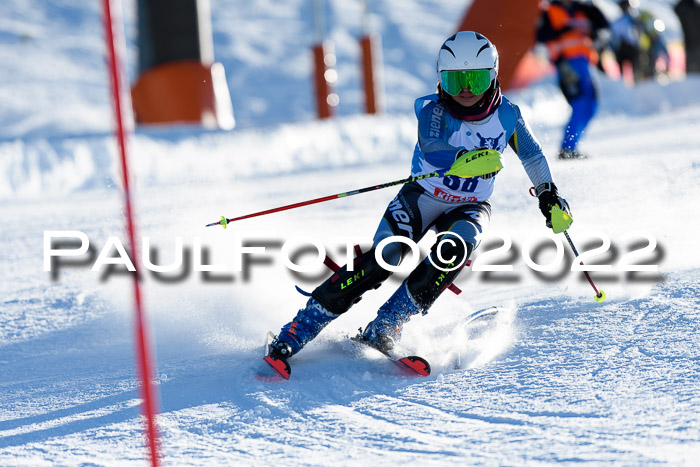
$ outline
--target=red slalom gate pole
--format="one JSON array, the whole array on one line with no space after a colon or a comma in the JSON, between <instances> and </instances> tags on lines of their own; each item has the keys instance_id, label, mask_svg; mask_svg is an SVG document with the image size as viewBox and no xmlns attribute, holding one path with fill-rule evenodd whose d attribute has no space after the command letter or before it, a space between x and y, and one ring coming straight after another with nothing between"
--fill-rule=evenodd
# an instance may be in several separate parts
<instances>
[{"instance_id":1,"label":"red slalom gate pole","mask_svg":"<svg viewBox=\"0 0 700 467\"><path fill-rule=\"evenodd\" d=\"M111 0L103 0L106 37L106 42L108 53L112 93L116 122L116 134L118 142L124 190L124 196L126 224L133 263L137 269L133 274L135 314L135 338L138 373L141 384L142 412L146 419L146 436L152 466L158 466L158 432L155 419L156 408L157 404L152 382L151 356L149 343L144 323L144 316L138 277L138 255L132 209L129 179L126 138L121 98L120 70L116 52L112 15Z\"/></svg>"},{"instance_id":2,"label":"red slalom gate pole","mask_svg":"<svg viewBox=\"0 0 700 467\"><path fill-rule=\"evenodd\" d=\"M329 118L333 116L333 106L336 104L332 97L333 94L331 85L331 81L327 72L332 69L332 65L335 59L334 49L331 41L324 41L313 46L314 70L313 68L317 110L317 114L319 119Z\"/></svg>"},{"instance_id":3,"label":"red slalom gate pole","mask_svg":"<svg viewBox=\"0 0 700 467\"><path fill-rule=\"evenodd\" d=\"M378 114L378 100L374 60L374 50L377 48L378 36L370 35L365 35L359 39L362 55L362 73L364 81L365 99L365 111L369 114Z\"/></svg>"}]
</instances>

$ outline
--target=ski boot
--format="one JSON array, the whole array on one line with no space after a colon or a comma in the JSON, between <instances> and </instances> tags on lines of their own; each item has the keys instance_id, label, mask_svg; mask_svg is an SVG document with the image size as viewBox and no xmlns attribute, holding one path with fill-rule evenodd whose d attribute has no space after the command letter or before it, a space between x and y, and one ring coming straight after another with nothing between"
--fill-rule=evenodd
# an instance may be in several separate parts
<instances>
[{"instance_id":1,"label":"ski boot","mask_svg":"<svg viewBox=\"0 0 700 467\"><path fill-rule=\"evenodd\" d=\"M320 331L329 323L339 315L333 314L313 298L310 298L304 308L300 310L291 322L283 326L279 334L269 346L268 355L273 358L285 360L297 353L310 341L317 336Z\"/></svg>"},{"instance_id":2,"label":"ski boot","mask_svg":"<svg viewBox=\"0 0 700 467\"><path fill-rule=\"evenodd\" d=\"M423 312L423 309L414 298L409 291L405 281L399 288L379 310L375 319L369 323L362 334L363 340L369 345L386 354L391 352L400 338L402 330L403 324L409 321L411 316Z\"/></svg>"},{"instance_id":3,"label":"ski boot","mask_svg":"<svg viewBox=\"0 0 700 467\"><path fill-rule=\"evenodd\" d=\"M275 338L272 343L269 344L268 349L268 356L274 359L279 360L285 360L292 355L292 350L290 345L286 342L278 340L278 338Z\"/></svg>"},{"instance_id":4,"label":"ski boot","mask_svg":"<svg viewBox=\"0 0 700 467\"><path fill-rule=\"evenodd\" d=\"M562 160L583 159L587 159L588 157L587 155L575 149L561 149L558 154L558 158Z\"/></svg>"}]
</instances>

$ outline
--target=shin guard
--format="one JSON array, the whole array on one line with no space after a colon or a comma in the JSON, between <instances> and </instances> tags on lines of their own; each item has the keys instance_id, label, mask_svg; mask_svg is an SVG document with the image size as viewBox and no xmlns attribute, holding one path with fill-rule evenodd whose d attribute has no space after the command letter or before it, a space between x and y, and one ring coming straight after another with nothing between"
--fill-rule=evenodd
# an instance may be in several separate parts
<instances>
[{"instance_id":1,"label":"shin guard","mask_svg":"<svg viewBox=\"0 0 700 467\"><path fill-rule=\"evenodd\" d=\"M427 258L414 269L406 280L408 290L422 308L424 315L439 296L456 278L469 257L473 249L473 244L466 243L466 251L463 243L458 241L453 244L446 244L442 249L443 258L454 259L454 261L440 261L437 253L438 241ZM454 266L464 259L459 268ZM433 260L431 264L430 257Z\"/></svg>"},{"instance_id":2,"label":"shin guard","mask_svg":"<svg viewBox=\"0 0 700 467\"><path fill-rule=\"evenodd\" d=\"M391 273L380 266L375 259L375 249L373 248L355 259L353 265L353 271L348 271L347 265L341 268L322 284L313 291L312 297L333 313L342 314L361 299L362 294L368 290L378 288L381 283L389 277Z\"/></svg>"}]
</instances>

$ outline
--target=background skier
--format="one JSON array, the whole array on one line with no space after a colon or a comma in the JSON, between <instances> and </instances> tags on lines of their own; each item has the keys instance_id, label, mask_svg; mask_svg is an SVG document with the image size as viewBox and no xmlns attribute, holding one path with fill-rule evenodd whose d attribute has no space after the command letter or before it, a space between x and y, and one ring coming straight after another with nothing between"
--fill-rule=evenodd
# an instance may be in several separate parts
<instances>
[{"instance_id":1,"label":"background skier","mask_svg":"<svg viewBox=\"0 0 700 467\"><path fill-rule=\"evenodd\" d=\"M583 132L597 110L597 87L592 75L591 64L597 65L599 58L593 43L601 31L609 27L609 23L597 7L572 0L562 0L545 3L537 28L537 41L546 44L550 59L557 69L559 85L572 110L572 115L566 127L558 156L562 159L583 158L583 154L577 150L577 145Z\"/></svg>"},{"instance_id":2,"label":"background skier","mask_svg":"<svg viewBox=\"0 0 700 467\"><path fill-rule=\"evenodd\" d=\"M656 18L652 12L645 10L639 10L639 17L644 33L642 37L640 61L640 66L641 74L643 79L655 78L668 72L670 63L670 58L664 37L661 33L665 28L664 22L658 18Z\"/></svg>"},{"instance_id":3,"label":"background skier","mask_svg":"<svg viewBox=\"0 0 700 467\"><path fill-rule=\"evenodd\" d=\"M622 15L611 23L611 29L615 53L621 76L625 75L624 64L628 63L632 71L633 82L638 82L641 78L641 71L640 66L641 50L640 46L641 36L644 32L643 26L639 17L638 4L638 0L622 0L618 4L622 11Z\"/></svg>"},{"instance_id":4,"label":"background skier","mask_svg":"<svg viewBox=\"0 0 700 467\"><path fill-rule=\"evenodd\" d=\"M367 344L389 352L400 337L402 326L412 315L425 314L441 293L454 281L468 257L479 244L479 236L489 221L491 210L489 200L494 188L496 172L477 177L463 178L453 175L429 178L405 184L385 211L375 235L372 249L355 259L353 271L344 266L313 291L312 296L291 322L285 325L270 346L270 358L285 359L297 353L329 323L356 303L367 290L376 288L391 275L375 260L375 249L382 240L391 236L404 236L416 242L432 227L442 234L426 259L415 268L377 313L377 317L367 325L362 335ZM418 142L414 151L411 172L415 176L448 169L466 158L465 153L481 147L503 152L509 144L518 156L536 190L540 207L551 227L550 207L558 206L568 212L567 203L559 196L542 149L521 115L519 108L502 95L497 77L499 62L497 49L487 38L477 32L463 31L448 38L439 51L437 64L438 92L415 100L415 109L418 120ZM397 266L409 248L402 243L389 243L382 251L382 258L389 264ZM438 253L440 239L454 237L451 243L446 242Z\"/></svg>"}]
</instances>

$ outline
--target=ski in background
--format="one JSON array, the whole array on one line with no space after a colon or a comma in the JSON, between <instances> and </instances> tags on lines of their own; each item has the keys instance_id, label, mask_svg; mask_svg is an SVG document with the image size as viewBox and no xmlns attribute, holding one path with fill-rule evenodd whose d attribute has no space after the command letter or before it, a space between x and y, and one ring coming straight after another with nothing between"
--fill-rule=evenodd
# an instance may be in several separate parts
<instances>
[{"instance_id":1,"label":"ski in background","mask_svg":"<svg viewBox=\"0 0 700 467\"><path fill-rule=\"evenodd\" d=\"M470 326L476 322L484 322L493 318L499 313L502 315L507 311L503 307L492 306L487 308L481 309L468 315L464 321L458 325L463 329L468 330ZM462 369L462 353L457 351L456 357L452 365L454 370ZM454 324L443 328L446 332L455 329Z\"/></svg>"}]
</instances>

